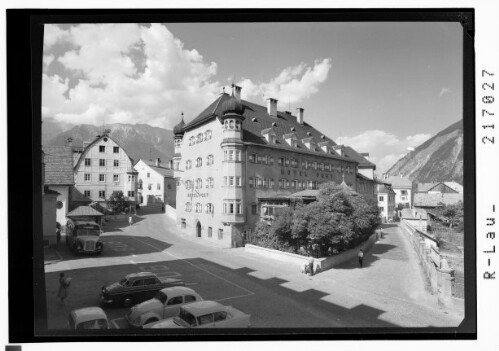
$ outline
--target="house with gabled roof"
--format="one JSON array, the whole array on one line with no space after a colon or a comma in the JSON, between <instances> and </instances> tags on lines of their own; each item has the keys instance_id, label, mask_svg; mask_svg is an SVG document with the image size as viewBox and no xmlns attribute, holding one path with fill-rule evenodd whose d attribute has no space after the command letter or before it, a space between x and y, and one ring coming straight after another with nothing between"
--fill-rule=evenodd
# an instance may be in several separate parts
<instances>
[{"instance_id":1,"label":"house with gabled roof","mask_svg":"<svg viewBox=\"0 0 499 351\"><path fill-rule=\"evenodd\" d=\"M93 141L85 142L83 149L79 150L75 148L74 151L78 156L72 158L74 163L73 168L75 186L85 199L89 199L105 207L106 202L114 191L122 191L132 210L135 208L136 201L137 181L137 172L133 167L133 161L122 147L109 134L111 130L106 130L102 135L98 135Z\"/></svg>"},{"instance_id":2,"label":"house with gabled roof","mask_svg":"<svg viewBox=\"0 0 499 351\"><path fill-rule=\"evenodd\" d=\"M71 146L44 146L43 149L44 153L45 171L45 186L58 194L55 199L56 207L56 221L63 227L66 223L66 215L71 209L72 203L71 205L72 190L75 183L73 168L73 158Z\"/></svg>"},{"instance_id":3,"label":"house with gabled roof","mask_svg":"<svg viewBox=\"0 0 499 351\"><path fill-rule=\"evenodd\" d=\"M164 207L165 205L169 205L175 208L176 198L176 183L173 175L173 171L168 164L166 166L162 164L160 159L158 158L154 161L141 159L133 166L138 173L138 194L137 201L141 206L158 207Z\"/></svg>"},{"instance_id":4,"label":"house with gabled roof","mask_svg":"<svg viewBox=\"0 0 499 351\"><path fill-rule=\"evenodd\" d=\"M339 184L343 181L351 188L356 189L358 161L338 154L333 148L338 144L305 121L304 108L298 108L295 115L288 111L277 111L277 99L268 98L266 107L240 98L241 88L233 85L232 95L224 93L186 125L183 120L174 128L175 152L173 159L174 176L177 182L177 223L183 233L226 247L240 246L260 219L261 206L264 199L286 197L301 190L318 188L319 183L333 181Z\"/></svg>"},{"instance_id":5,"label":"house with gabled roof","mask_svg":"<svg viewBox=\"0 0 499 351\"><path fill-rule=\"evenodd\" d=\"M395 193L395 201L396 205L401 204L406 208L411 208L413 200L414 193L413 192L413 182L408 178L401 175L396 176L394 175L384 175L384 180L391 184L392 188Z\"/></svg>"},{"instance_id":6,"label":"house with gabled roof","mask_svg":"<svg viewBox=\"0 0 499 351\"><path fill-rule=\"evenodd\" d=\"M374 177L374 172L376 169L376 165L369 161L369 153L360 153L353 149L352 147L343 145L339 145L334 148L339 154L347 158L354 160L358 162L357 171L356 188L356 192L367 197L374 199L376 198L375 191L376 189Z\"/></svg>"}]
</instances>

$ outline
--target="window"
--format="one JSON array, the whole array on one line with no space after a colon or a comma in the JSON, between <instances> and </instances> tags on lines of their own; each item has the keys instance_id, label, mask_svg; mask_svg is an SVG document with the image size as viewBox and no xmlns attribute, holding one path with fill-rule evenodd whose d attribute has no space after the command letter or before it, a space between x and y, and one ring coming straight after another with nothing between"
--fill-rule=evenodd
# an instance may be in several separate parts
<instances>
[{"instance_id":1,"label":"window","mask_svg":"<svg viewBox=\"0 0 499 351\"><path fill-rule=\"evenodd\" d=\"M207 205L206 203L206 213L213 213L214 211L214 205L212 203L208 203Z\"/></svg>"},{"instance_id":2,"label":"window","mask_svg":"<svg viewBox=\"0 0 499 351\"><path fill-rule=\"evenodd\" d=\"M198 189L202 188L202 180L203 179L199 178L197 179L196 180L196 188Z\"/></svg>"},{"instance_id":3,"label":"window","mask_svg":"<svg viewBox=\"0 0 499 351\"><path fill-rule=\"evenodd\" d=\"M406 195L404 196L408 195L407 190L401 190L401 195Z\"/></svg>"},{"instance_id":4,"label":"window","mask_svg":"<svg viewBox=\"0 0 499 351\"><path fill-rule=\"evenodd\" d=\"M313 162L312 165L312 167L315 171L317 168L317 162Z\"/></svg>"},{"instance_id":5,"label":"window","mask_svg":"<svg viewBox=\"0 0 499 351\"><path fill-rule=\"evenodd\" d=\"M185 205L185 211L187 212L191 212L192 208L192 204L189 202L188 201Z\"/></svg>"},{"instance_id":6,"label":"window","mask_svg":"<svg viewBox=\"0 0 499 351\"><path fill-rule=\"evenodd\" d=\"M214 162L214 156L212 155L208 155L207 158L207 165L212 165Z\"/></svg>"},{"instance_id":7,"label":"window","mask_svg":"<svg viewBox=\"0 0 499 351\"><path fill-rule=\"evenodd\" d=\"M236 161L240 162L241 160L241 152L240 150L236 150L235 153L235 161Z\"/></svg>"},{"instance_id":8,"label":"window","mask_svg":"<svg viewBox=\"0 0 499 351\"><path fill-rule=\"evenodd\" d=\"M384 196L379 196L379 201L384 201Z\"/></svg>"},{"instance_id":9,"label":"window","mask_svg":"<svg viewBox=\"0 0 499 351\"><path fill-rule=\"evenodd\" d=\"M205 140L210 140L212 137L212 132L211 130L207 130L205 134Z\"/></svg>"},{"instance_id":10,"label":"window","mask_svg":"<svg viewBox=\"0 0 499 351\"><path fill-rule=\"evenodd\" d=\"M84 181L91 181L91 174L89 173L85 173L84 176Z\"/></svg>"},{"instance_id":11,"label":"window","mask_svg":"<svg viewBox=\"0 0 499 351\"><path fill-rule=\"evenodd\" d=\"M256 182L256 187L259 188L263 186L263 179L258 177L256 179L257 184Z\"/></svg>"},{"instance_id":12,"label":"window","mask_svg":"<svg viewBox=\"0 0 499 351\"><path fill-rule=\"evenodd\" d=\"M234 129L234 127L235 121L231 119L230 121L229 119L229 129Z\"/></svg>"},{"instance_id":13,"label":"window","mask_svg":"<svg viewBox=\"0 0 499 351\"><path fill-rule=\"evenodd\" d=\"M189 303L194 302L196 301L196 297L191 295L185 295L184 299L185 303Z\"/></svg>"},{"instance_id":14,"label":"window","mask_svg":"<svg viewBox=\"0 0 499 351\"><path fill-rule=\"evenodd\" d=\"M229 161L233 161L234 159L234 150L229 150L228 155L228 159Z\"/></svg>"},{"instance_id":15,"label":"window","mask_svg":"<svg viewBox=\"0 0 499 351\"><path fill-rule=\"evenodd\" d=\"M238 130L240 129L240 124L241 124L239 120L236 120L235 125L235 129Z\"/></svg>"},{"instance_id":16,"label":"window","mask_svg":"<svg viewBox=\"0 0 499 351\"><path fill-rule=\"evenodd\" d=\"M115 167L119 167L119 160L114 160L113 163L114 168Z\"/></svg>"},{"instance_id":17,"label":"window","mask_svg":"<svg viewBox=\"0 0 499 351\"><path fill-rule=\"evenodd\" d=\"M257 205L255 204L251 206L251 213L254 215L258 214L257 211Z\"/></svg>"},{"instance_id":18,"label":"window","mask_svg":"<svg viewBox=\"0 0 499 351\"><path fill-rule=\"evenodd\" d=\"M128 197L134 197L135 196L135 192L133 191L128 191Z\"/></svg>"},{"instance_id":19,"label":"window","mask_svg":"<svg viewBox=\"0 0 499 351\"><path fill-rule=\"evenodd\" d=\"M223 239L223 229L218 229L218 239L221 240Z\"/></svg>"},{"instance_id":20,"label":"window","mask_svg":"<svg viewBox=\"0 0 499 351\"><path fill-rule=\"evenodd\" d=\"M225 311L214 312L214 321L216 322L225 320L227 317L227 312Z\"/></svg>"},{"instance_id":21,"label":"window","mask_svg":"<svg viewBox=\"0 0 499 351\"><path fill-rule=\"evenodd\" d=\"M113 174L113 182L119 182L119 174Z\"/></svg>"},{"instance_id":22,"label":"window","mask_svg":"<svg viewBox=\"0 0 499 351\"><path fill-rule=\"evenodd\" d=\"M384 207L379 207L379 210L380 212L384 212Z\"/></svg>"},{"instance_id":23,"label":"window","mask_svg":"<svg viewBox=\"0 0 499 351\"><path fill-rule=\"evenodd\" d=\"M89 158L85 158L85 166L91 166L91 159Z\"/></svg>"},{"instance_id":24,"label":"window","mask_svg":"<svg viewBox=\"0 0 499 351\"><path fill-rule=\"evenodd\" d=\"M208 234L207 234L210 239L212 236L212 227L208 227Z\"/></svg>"},{"instance_id":25,"label":"window","mask_svg":"<svg viewBox=\"0 0 499 351\"><path fill-rule=\"evenodd\" d=\"M167 305L178 305L183 303L183 299L182 296L178 296L171 298L167 303Z\"/></svg>"},{"instance_id":26,"label":"window","mask_svg":"<svg viewBox=\"0 0 499 351\"><path fill-rule=\"evenodd\" d=\"M280 179L279 182L279 188L285 188L285 179Z\"/></svg>"},{"instance_id":27,"label":"window","mask_svg":"<svg viewBox=\"0 0 499 351\"><path fill-rule=\"evenodd\" d=\"M197 137L196 138L196 143L199 143L203 141L203 135L202 133L198 133Z\"/></svg>"},{"instance_id":28,"label":"window","mask_svg":"<svg viewBox=\"0 0 499 351\"><path fill-rule=\"evenodd\" d=\"M270 188L273 188L274 186L274 179L270 179Z\"/></svg>"},{"instance_id":29,"label":"window","mask_svg":"<svg viewBox=\"0 0 499 351\"><path fill-rule=\"evenodd\" d=\"M206 179L206 188L213 188L214 184L214 179L211 177L210 177Z\"/></svg>"},{"instance_id":30,"label":"window","mask_svg":"<svg viewBox=\"0 0 499 351\"><path fill-rule=\"evenodd\" d=\"M227 186L228 184L228 177L226 176L224 176L224 186Z\"/></svg>"},{"instance_id":31,"label":"window","mask_svg":"<svg viewBox=\"0 0 499 351\"><path fill-rule=\"evenodd\" d=\"M157 186L157 190L161 190L161 186L158 182Z\"/></svg>"},{"instance_id":32,"label":"window","mask_svg":"<svg viewBox=\"0 0 499 351\"><path fill-rule=\"evenodd\" d=\"M197 213L201 213L202 211L202 204L200 203L196 203L196 205L195 212Z\"/></svg>"},{"instance_id":33,"label":"window","mask_svg":"<svg viewBox=\"0 0 499 351\"><path fill-rule=\"evenodd\" d=\"M242 186L241 179L241 177L237 176L236 179L236 184L234 185L238 186Z\"/></svg>"},{"instance_id":34,"label":"window","mask_svg":"<svg viewBox=\"0 0 499 351\"><path fill-rule=\"evenodd\" d=\"M318 167L319 165L319 170L323 171L324 169L324 163L319 163Z\"/></svg>"},{"instance_id":35,"label":"window","mask_svg":"<svg viewBox=\"0 0 499 351\"><path fill-rule=\"evenodd\" d=\"M286 180L286 188L289 188L290 186L290 181L288 180Z\"/></svg>"},{"instance_id":36,"label":"window","mask_svg":"<svg viewBox=\"0 0 499 351\"><path fill-rule=\"evenodd\" d=\"M193 136L189 138L189 146L191 146L195 144L195 137Z\"/></svg>"},{"instance_id":37,"label":"window","mask_svg":"<svg viewBox=\"0 0 499 351\"><path fill-rule=\"evenodd\" d=\"M99 166L101 167L105 167L105 159L99 159Z\"/></svg>"},{"instance_id":38,"label":"window","mask_svg":"<svg viewBox=\"0 0 499 351\"><path fill-rule=\"evenodd\" d=\"M100 192L99 190L99 198L104 198L105 200L105 191L101 190Z\"/></svg>"},{"instance_id":39,"label":"window","mask_svg":"<svg viewBox=\"0 0 499 351\"><path fill-rule=\"evenodd\" d=\"M264 180L263 178L263 188L269 188L270 180L269 178L265 178Z\"/></svg>"},{"instance_id":40,"label":"window","mask_svg":"<svg viewBox=\"0 0 499 351\"><path fill-rule=\"evenodd\" d=\"M254 177L250 177L249 179L248 177L248 186L251 187L249 188L254 187Z\"/></svg>"},{"instance_id":41,"label":"window","mask_svg":"<svg viewBox=\"0 0 499 351\"><path fill-rule=\"evenodd\" d=\"M105 146L101 145L99 147L99 152L104 153L105 151Z\"/></svg>"},{"instance_id":42,"label":"window","mask_svg":"<svg viewBox=\"0 0 499 351\"><path fill-rule=\"evenodd\" d=\"M285 158L285 166L289 166L290 162L291 161L287 158Z\"/></svg>"},{"instance_id":43,"label":"window","mask_svg":"<svg viewBox=\"0 0 499 351\"><path fill-rule=\"evenodd\" d=\"M297 140L293 139L291 139L291 146L296 148L297 146Z\"/></svg>"},{"instance_id":44,"label":"window","mask_svg":"<svg viewBox=\"0 0 499 351\"><path fill-rule=\"evenodd\" d=\"M298 162L297 160L293 158L291 161L291 166L295 168L298 166Z\"/></svg>"},{"instance_id":45,"label":"window","mask_svg":"<svg viewBox=\"0 0 499 351\"><path fill-rule=\"evenodd\" d=\"M297 181L295 180L294 179L291 183L291 187L294 189L296 189L297 185Z\"/></svg>"},{"instance_id":46,"label":"window","mask_svg":"<svg viewBox=\"0 0 499 351\"><path fill-rule=\"evenodd\" d=\"M200 157L199 156L196 160L196 167L201 167L202 165L202 158Z\"/></svg>"},{"instance_id":47,"label":"window","mask_svg":"<svg viewBox=\"0 0 499 351\"><path fill-rule=\"evenodd\" d=\"M113 153L119 153L119 147L115 146L113 148Z\"/></svg>"},{"instance_id":48,"label":"window","mask_svg":"<svg viewBox=\"0 0 499 351\"><path fill-rule=\"evenodd\" d=\"M278 158L278 165L280 166L284 166L284 164L285 162L283 157L279 157L281 158Z\"/></svg>"},{"instance_id":49,"label":"window","mask_svg":"<svg viewBox=\"0 0 499 351\"><path fill-rule=\"evenodd\" d=\"M249 162L256 163L257 158L257 154L253 153L249 155Z\"/></svg>"},{"instance_id":50,"label":"window","mask_svg":"<svg viewBox=\"0 0 499 351\"><path fill-rule=\"evenodd\" d=\"M105 174L99 174L99 182L104 182L105 180Z\"/></svg>"},{"instance_id":51,"label":"window","mask_svg":"<svg viewBox=\"0 0 499 351\"><path fill-rule=\"evenodd\" d=\"M84 192L84 196L87 197L91 197L91 191L89 190L85 190Z\"/></svg>"},{"instance_id":52,"label":"window","mask_svg":"<svg viewBox=\"0 0 499 351\"><path fill-rule=\"evenodd\" d=\"M242 214L242 209L241 200L224 200L224 204L223 209L225 214Z\"/></svg>"}]
</instances>

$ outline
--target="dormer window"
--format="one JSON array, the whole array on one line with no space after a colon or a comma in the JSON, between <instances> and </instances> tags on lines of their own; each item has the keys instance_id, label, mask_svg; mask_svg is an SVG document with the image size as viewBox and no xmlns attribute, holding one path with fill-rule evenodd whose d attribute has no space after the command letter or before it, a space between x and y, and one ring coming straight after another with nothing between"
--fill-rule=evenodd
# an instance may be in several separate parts
<instances>
[{"instance_id":1,"label":"dormer window","mask_svg":"<svg viewBox=\"0 0 499 351\"><path fill-rule=\"evenodd\" d=\"M272 128L268 128L261 131L262 135L264 135L267 142L268 143L275 144L276 142L276 135L273 129Z\"/></svg>"},{"instance_id":2,"label":"dormer window","mask_svg":"<svg viewBox=\"0 0 499 351\"><path fill-rule=\"evenodd\" d=\"M296 148L297 146L297 138L295 133L293 131L292 133L284 134L283 137L288 144L292 147ZM294 129L293 127L292 129Z\"/></svg>"}]
</instances>

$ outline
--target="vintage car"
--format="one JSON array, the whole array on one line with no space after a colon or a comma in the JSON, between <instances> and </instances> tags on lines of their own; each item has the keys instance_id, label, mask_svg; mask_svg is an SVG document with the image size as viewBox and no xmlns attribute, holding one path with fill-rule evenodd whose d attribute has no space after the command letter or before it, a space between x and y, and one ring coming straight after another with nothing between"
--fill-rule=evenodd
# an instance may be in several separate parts
<instances>
[{"instance_id":1,"label":"vintage car","mask_svg":"<svg viewBox=\"0 0 499 351\"><path fill-rule=\"evenodd\" d=\"M177 286L160 290L153 299L148 300L136 305L130 309L130 312L125 317L129 324L135 327L141 327L146 324L173 317L178 315L181 307L187 304L203 300L200 295L190 288L182 286Z\"/></svg>"},{"instance_id":2,"label":"vintage car","mask_svg":"<svg viewBox=\"0 0 499 351\"><path fill-rule=\"evenodd\" d=\"M181 279L165 278L161 278L150 272L142 272L138 273L133 273L126 276L120 281L101 287L101 299L104 304L120 304L126 307L136 304L154 297L158 291L167 287L180 286L185 286L185 283Z\"/></svg>"},{"instance_id":3,"label":"vintage car","mask_svg":"<svg viewBox=\"0 0 499 351\"><path fill-rule=\"evenodd\" d=\"M66 225L66 244L73 253L78 254L93 254L100 255L103 250L103 242L99 239L102 232L101 227L96 223L92 221L76 220L68 219Z\"/></svg>"},{"instance_id":4,"label":"vintage car","mask_svg":"<svg viewBox=\"0 0 499 351\"><path fill-rule=\"evenodd\" d=\"M181 307L178 316L143 325L143 328L229 328L247 328L251 327L250 319L250 315L238 310L231 306L226 306L214 301L202 301L188 304Z\"/></svg>"},{"instance_id":5,"label":"vintage car","mask_svg":"<svg viewBox=\"0 0 499 351\"><path fill-rule=\"evenodd\" d=\"M74 310L69 314L68 319L68 324L70 329L78 330L95 329L109 329L109 324L107 316L101 308L97 307L88 307Z\"/></svg>"}]
</instances>

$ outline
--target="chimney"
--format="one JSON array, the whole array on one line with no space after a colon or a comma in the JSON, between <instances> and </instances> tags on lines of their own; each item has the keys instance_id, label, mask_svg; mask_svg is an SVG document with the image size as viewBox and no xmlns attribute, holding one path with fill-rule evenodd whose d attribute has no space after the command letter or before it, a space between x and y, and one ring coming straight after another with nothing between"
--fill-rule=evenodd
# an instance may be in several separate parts
<instances>
[{"instance_id":1,"label":"chimney","mask_svg":"<svg viewBox=\"0 0 499 351\"><path fill-rule=\"evenodd\" d=\"M72 148L72 144L73 140L70 136L69 138L67 138L66 142L66 146L70 147L71 148Z\"/></svg>"},{"instance_id":2,"label":"chimney","mask_svg":"<svg viewBox=\"0 0 499 351\"><path fill-rule=\"evenodd\" d=\"M297 111L297 121L299 124L303 124L304 120L304 109L302 108L298 108L296 109Z\"/></svg>"},{"instance_id":3,"label":"chimney","mask_svg":"<svg viewBox=\"0 0 499 351\"><path fill-rule=\"evenodd\" d=\"M241 89L242 89L241 87L234 84L232 84L232 93L236 98L240 100L241 98Z\"/></svg>"},{"instance_id":4,"label":"chimney","mask_svg":"<svg viewBox=\"0 0 499 351\"><path fill-rule=\"evenodd\" d=\"M275 117L277 117L277 100L272 98L268 98L267 101L267 112L270 116Z\"/></svg>"},{"instance_id":5,"label":"chimney","mask_svg":"<svg viewBox=\"0 0 499 351\"><path fill-rule=\"evenodd\" d=\"M360 155L366 159L369 160L369 153L361 153Z\"/></svg>"},{"instance_id":6,"label":"chimney","mask_svg":"<svg viewBox=\"0 0 499 351\"><path fill-rule=\"evenodd\" d=\"M160 167L161 162L160 158L157 158L155 162L156 167Z\"/></svg>"}]
</instances>

